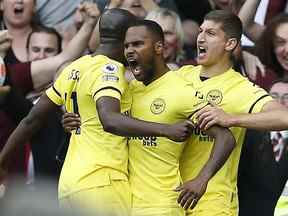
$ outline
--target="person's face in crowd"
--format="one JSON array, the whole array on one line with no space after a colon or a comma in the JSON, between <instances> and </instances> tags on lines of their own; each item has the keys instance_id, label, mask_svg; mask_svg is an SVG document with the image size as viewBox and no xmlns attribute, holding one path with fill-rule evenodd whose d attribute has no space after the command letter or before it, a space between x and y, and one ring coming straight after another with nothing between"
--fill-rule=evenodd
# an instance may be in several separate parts
<instances>
[{"instance_id":1,"label":"person's face in crowd","mask_svg":"<svg viewBox=\"0 0 288 216\"><path fill-rule=\"evenodd\" d=\"M35 5L34 0L3 0L2 3L1 8L3 11L3 16L6 22L12 26L17 27L22 27L28 25L31 23L34 12L34 7Z\"/></svg>"},{"instance_id":2,"label":"person's face in crowd","mask_svg":"<svg viewBox=\"0 0 288 216\"><path fill-rule=\"evenodd\" d=\"M30 42L28 48L28 57L29 61L33 61L43 59L57 55L59 53L57 36L53 34L51 34L44 32L36 32L31 35Z\"/></svg>"},{"instance_id":3,"label":"person's face in crowd","mask_svg":"<svg viewBox=\"0 0 288 216\"><path fill-rule=\"evenodd\" d=\"M274 51L276 58L279 63L283 68L286 71L288 71L288 23L284 23L279 25L275 32L275 36L273 41L274 47Z\"/></svg>"},{"instance_id":4,"label":"person's face in crowd","mask_svg":"<svg viewBox=\"0 0 288 216\"><path fill-rule=\"evenodd\" d=\"M181 24L183 25L184 37L185 44L190 45L192 47L196 47L196 43L199 29L199 26L195 21L191 20L186 20Z\"/></svg>"},{"instance_id":5,"label":"person's face in crowd","mask_svg":"<svg viewBox=\"0 0 288 216\"><path fill-rule=\"evenodd\" d=\"M142 4L141 0L123 0L123 1L120 6L120 8L128 10L130 12L136 16L136 17L143 18L146 16L147 12L144 8Z\"/></svg>"},{"instance_id":6,"label":"person's face in crowd","mask_svg":"<svg viewBox=\"0 0 288 216\"><path fill-rule=\"evenodd\" d=\"M221 9L229 9L231 1L232 0L213 0L213 1L218 8Z\"/></svg>"},{"instance_id":7,"label":"person's face in crowd","mask_svg":"<svg viewBox=\"0 0 288 216\"><path fill-rule=\"evenodd\" d=\"M165 44L164 45L164 53L163 51L164 59L168 62L174 62L177 54L178 46L178 40L175 28L176 24L176 23L175 19L171 16L167 16L163 17L160 17L154 20L153 21L157 22L161 27L164 33Z\"/></svg>"},{"instance_id":8,"label":"person's face in crowd","mask_svg":"<svg viewBox=\"0 0 288 216\"><path fill-rule=\"evenodd\" d=\"M197 62L202 65L207 66L213 65L218 63L222 60L225 53L226 53L227 39L225 33L221 28L221 24L210 20L205 20L202 24L199 29L199 33L197 39L197 51L198 53Z\"/></svg>"},{"instance_id":9,"label":"person's face in crowd","mask_svg":"<svg viewBox=\"0 0 288 216\"><path fill-rule=\"evenodd\" d=\"M146 28L145 26L134 26L136 27L131 27L127 30L124 45L125 51L124 49L125 56L127 60L131 70L135 78L139 81L146 82L150 80L153 75L154 70L153 69L155 54L155 44L152 38L152 36Z\"/></svg>"},{"instance_id":10,"label":"person's face in crowd","mask_svg":"<svg viewBox=\"0 0 288 216\"><path fill-rule=\"evenodd\" d=\"M288 83L278 82L271 87L270 91L270 95L280 103L286 107L288 108Z\"/></svg>"}]
</instances>

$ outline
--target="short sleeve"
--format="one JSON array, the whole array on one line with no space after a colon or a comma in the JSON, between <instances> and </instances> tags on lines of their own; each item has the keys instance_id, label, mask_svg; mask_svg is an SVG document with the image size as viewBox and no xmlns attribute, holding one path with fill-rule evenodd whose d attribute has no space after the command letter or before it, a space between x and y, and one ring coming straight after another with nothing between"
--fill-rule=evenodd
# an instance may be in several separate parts
<instances>
[{"instance_id":1,"label":"short sleeve","mask_svg":"<svg viewBox=\"0 0 288 216\"><path fill-rule=\"evenodd\" d=\"M128 84L124 76L125 69L123 65L115 63L116 62L109 62L99 67L91 68L91 74L93 74L96 76L95 80L91 86L89 90L90 93L95 101L100 97L104 96L108 96L120 99L125 90L128 86Z\"/></svg>"},{"instance_id":2,"label":"short sleeve","mask_svg":"<svg viewBox=\"0 0 288 216\"><path fill-rule=\"evenodd\" d=\"M235 95L235 99L237 99L237 104L239 104L241 110L246 113L255 113L260 112L265 104L270 101L273 100L266 90L263 89L258 86L247 80L241 87L242 94L238 94L242 96L240 97L236 97Z\"/></svg>"},{"instance_id":3,"label":"short sleeve","mask_svg":"<svg viewBox=\"0 0 288 216\"><path fill-rule=\"evenodd\" d=\"M59 106L64 104L62 92L62 87L65 85L62 82L64 75L64 71L63 71L58 78L57 78L52 86L46 90L46 94L49 98L51 100L56 104L59 105Z\"/></svg>"}]
</instances>

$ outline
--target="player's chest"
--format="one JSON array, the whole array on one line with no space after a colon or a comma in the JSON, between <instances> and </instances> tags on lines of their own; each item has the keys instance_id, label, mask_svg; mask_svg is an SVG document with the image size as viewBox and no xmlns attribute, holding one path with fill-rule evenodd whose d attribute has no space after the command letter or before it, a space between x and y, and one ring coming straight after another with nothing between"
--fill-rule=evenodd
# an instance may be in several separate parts
<instances>
[{"instance_id":1,"label":"player's chest","mask_svg":"<svg viewBox=\"0 0 288 216\"><path fill-rule=\"evenodd\" d=\"M144 118L146 120L161 122L166 122L170 120L172 121L179 118L183 118L181 114L181 101L183 101L185 97L178 91L168 91L165 89L159 89L158 91L154 91L138 92L132 95L132 101L131 112L132 116ZM191 97L192 99L192 92Z\"/></svg>"},{"instance_id":2,"label":"player's chest","mask_svg":"<svg viewBox=\"0 0 288 216\"><path fill-rule=\"evenodd\" d=\"M209 86L205 85L201 85L199 86L195 86L195 97L197 97L200 101L202 100L218 106L222 106L220 107L225 110L230 110L232 106L233 108L237 100L237 96L238 98L240 96L237 94L229 88L224 86L218 85L211 85Z\"/></svg>"}]
</instances>

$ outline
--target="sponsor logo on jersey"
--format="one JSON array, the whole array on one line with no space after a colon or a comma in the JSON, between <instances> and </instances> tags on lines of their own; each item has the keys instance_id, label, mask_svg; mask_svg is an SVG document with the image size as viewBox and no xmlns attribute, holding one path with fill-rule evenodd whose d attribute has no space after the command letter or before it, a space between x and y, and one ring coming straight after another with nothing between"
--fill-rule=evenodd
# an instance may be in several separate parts
<instances>
[{"instance_id":1,"label":"sponsor logo on jersey","mask_svg":"<svg viewBox=\"0 0 288 216\"><path fill-rule=\"evenodd\" d=\"M216 105L220 104L223 98L222 92L219 90L216 89L209 91L206 97L206 100L211 103Z\"/></svg>"},{"instance_id":2,"label":"sponsor logo on jersey","mask_svg":"<svg viewBox=\"0 0 288 216\"><path fill-rule=\"evenodd\" d=\"M153 100L152 105L151 103L150 109L153 114L160 114L165 110L166 104L164 100L160 98L156 98L158 99Z\"/></svg>"},{"instance_id":3,"label":"sponsor logo on jersey","mask_svg":"<svg viewBox=\"0 0 288 216\"><path fill-rule=\"evenodd\" d=\"M213 142L214 140L214 139L206 134L197 127L198 128L194 128L193 130L193 134L199 137L199 141L208 142Z\"/></svg>"},{"instance_id":4,"label":"sponsor logo on jersey","mask_svg":"<svg viewBox=\"0 0 288 216\"><path fill-rule=\"evenodd\" d=\"M103 75L102 78L103 81L107 81L118 82L119 81L119 77L114 75L112 75L106 74L108 75Z\"/></svg>"},{"instance_id":5,"label":"sponsor logo on jersey","mask_svg":"<svg viewBox=\"0 0 288 216\"><path fill-rule=\"evenodd\" d=\"M137 140L142 141L142 145L145 147L156 147L157 145L157 138L156 136L144 137L141 136L137 137L128 137L129 142L131 140Z\"/></svg>"},{"instance_id":6,"label":"sponsor logo on jersey","mask_svg":"<svg viewBox=\"0 0 288 216\"><path fill-rule=\"evenodd\" d=\"M110 63L108 64L107 64L102 68L104 69L102 69L104 73L109 74L114 74L118 72L118 66L114 64Z\"/></svg>"}]
</instances>

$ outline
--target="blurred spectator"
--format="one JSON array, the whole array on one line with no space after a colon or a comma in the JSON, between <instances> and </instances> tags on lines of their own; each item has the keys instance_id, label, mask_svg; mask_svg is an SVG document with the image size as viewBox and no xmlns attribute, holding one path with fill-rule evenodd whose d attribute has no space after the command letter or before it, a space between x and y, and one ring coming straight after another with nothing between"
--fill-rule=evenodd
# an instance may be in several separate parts
<instances>
[{"instance_id":1,"label":"blurred spectator","mask_svg":"<svg viewBox=\"0 0 288 216\"><path fill-rule=\"evenodd\" d=\"M288 75L288 14L280 14L271 20L271 21L266 27L258 41L257 46L256 52L260 59L271 71L268 74L267 72L265 77L258 77L255 83L267 83L266 85L270 83L274 80L278 78L287 77Z\"/></svg>"},{"instance_id":2,"label":"blurred spectator","mask_svg":"<svg viewBox=\"0 0 288 216\"><path fill-rule=\"evenodd\" d=\"M84 21L81 10L80 4L75 10L73 16L73 21L68 27L62 28L58 28L57 31L61 34L63 38L62 43L63 48L65 48L71 39L75 36L82 26L84 22ZM99 32L97 27L95 27L95 29L91 35L88 46L86 50L89 53L94 51L97 47L99 42L98 40L99 36ZM100 16L101 12L96 2L85 0L86 4L90 5L90 6L94 11L96 13Z\"/></svg>"},{"instance_id":3,"label":"blurred spectator","mask_svg":"<svg viewBox=\"0 0 288 216\"><path fill-rule=\"evenodd\" d=\"M61 52L62 50L62 38L60 34L53 28L46 27L44 26L39 25L34 27L32 31L28 36L26 46L29 61L33 61L43 59L49 57L55 56Z\"/></svg>"},{"instance_id":4,"label":"blurred spectator","mask_svg":"<svg viewBox=\"0 0 288 216\"><path fill-rule=\"evenodd\" d=\"M273 215L275 206L280 196L288 178L287 168L288 170L288 153L287 149L288 137L288 131L271 132L248 130L245 141L243 146L239 168L238 184L239 202L239 216L253 216L258 215L265 216L269 216ZM270 95L288 108L288 79L284 79L282 80L275 81L270 90Z\"/></svg>"},{"instance_id":5,"label":"blurred spectator","mask_svg":"<svg viewBox=\"0 0 288 216\"><path fill-rule=\"evenodd\" d=\"M28 175L28 182L31 183L39 190L38 180L44 177L49 178L55 182L55 190L57 187L57 183L60 172L60 167L56 159L56 155L57 151L62 144L62 143L66 141L66 135L62 127L61 121L62 117L62 111L60 109L56 112L49 114L49 119L44 128L40 129L38 133L31 139L31 147L33 158L30 153L31 165L28 164L28 171L30 175ZM32 31L28 36L27 45L28 61L35 61L54 56L61 53L62 49L61 46L62 42L62 38L58 32L54 29L43 26L35 26ZM33 103L37 103L38 100L42 93L42 91L34 91L27 96Z\"/></svg>"},{"instance_id":6,"label":"blurred spectator","mask_svg":"<svg viewBox=\"0 0 288 216\"><path fill-rule=\"evenodd\" d=\"M13 0L1 0L0 5L1 3L1 8L3 15L3 19L4 25L9 31L9 32L13 38L12 45L12 49L8 51L8 52L5 58L5 62L9 64L12 63L22 62L26 62L27 60L26 43L28 35L32 30L34 22L33 18L35 9L35 0L27 0L23 1Z\"/></svg>"},{"instance_id":7,"label":"blurred spectator","mask_svg":"<svg viewBox=\"0 0 288 216\"><path fill-rule=\"evenodd\" d=\"M184 32L184 47L186 58L190 60L191 59L196 59L197 53L197 36L199 32L199 24L192 20L187 19L182 22L182 24Z\"/></svg>"},{"instance_id":8,"label":"blurred spectator","mask_svg":"<svg viewBox=\"0 0 288 216\"><path fill-rule=\"evenodd\" d=\"M53 27L57 29L64 29L68 26L72 24L73 24L73 17L77 8L80 4L82 2L86 2L84 1L96 3L98 7L101 12L103 11L106 4L107 0L75 0L71 1L63 0L36 0L37 12L36 12L39 19L42 24L49 27Z\"/></svg>"},{"instance_id":9,"label":"blurred spectator","mask_svg":"<svg viewBox=\"0 0 288 216\"><path fill-rule=\"evenodd\" d=\"M184 44L184 32L183 30L181 21L179 16L175 12L168 9L160 8L155 10L148 13L145 19L150 20L152 20L156 22L162 27L164 34L165 40L164 49L164 53L163 53L166 63L169 65L170 69L178 68L184 58L183 46Z\"/></svg>"},{"instance_id":10,"label":"blurred spectator","mask_svg":"<svg viewBox=\"0 0 288 216\"><path fill-rule=\"evenodd\" d=\"M59 54L53 57L50 57L46 59L30 62L10 65L6 65L7 67L7 74L5 82L5 85L11 85L13 90L15 88L19 89L23 96L32 90L40 90L48 84L51 83L55 76L56 72L63 63L73 60L81 55L83 51L87 46L88 38L90 38L92 32L96 24L98 18L98 14L93 11L90 7L86 5L82 5L81 9L85 18L84 24L81 28L77 34L65 49ZM1 149L17 123L12 121L11 117L5 113L5 110L1 109L0 112L0 147ZM24 150L21 150L22 154L15 154L15 159L12 164L16 171L23 170L24 162L20 159L23 155ZM0 48L5 47L1 45L6 42L1 40L0 43ZM14 106L6 108L9 110L13 110ZM16 101L15 101L14 105L17 109ZM20 161L18 167L17 165L17 161ZM52 144L48 143L47 147ZM15 116L19 113L14 113ZM2 34L0 30L0 37Z\"/></svg>"},{"instance_id":11,"label":"blurred spectator","mask_svg":"<svg viewBox=\"0 0 288 216\"><path fill-rule=\"evenodd\" d=\"M146 16L147 12L145 8L144 9L143 4L141 0L122 0L122 2L119 6L119 8L128 10L129 11L137 17L142 18L144 18Z\"/></svg>"},{"instance_id":12,"label":"blurred spectator","mask_svg":"<svg viewBox=\"0 0 288 216\"><path fill-rule=\"evenodd\" d=\"M177 7L176 1L174 0L154 0L154 1L158 6L162 8L166 8L175 12L178 13L179 11ZM146 0L142 0L143 2ZM154 9L156 9L155 7Z\"/></svg>"}]
</instances>

